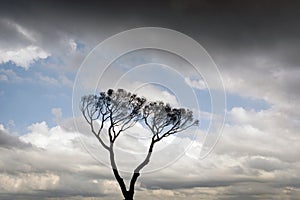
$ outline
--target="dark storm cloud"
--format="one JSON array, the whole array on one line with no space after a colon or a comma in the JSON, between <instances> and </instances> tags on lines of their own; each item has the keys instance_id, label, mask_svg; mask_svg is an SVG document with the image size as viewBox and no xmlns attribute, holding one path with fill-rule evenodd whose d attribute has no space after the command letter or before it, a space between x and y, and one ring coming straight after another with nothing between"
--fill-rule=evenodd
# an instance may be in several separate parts
<instances>
[{"instance_id":1,"label":"dark storm cloud","mask_svg":"<svg viewBox=\"0 0 300 200\"><path fill-rule=\"evenodd\" d=\"M300 3L299 1L281 1L277 0L247 1L198 1L194 0L190 1L182 1L177 0L173 1L67 1L2 1L1 8L1 16L23 21L27 21L32 24L32 28L39 26L49 27L57 29L65 29L70 31L77 26L77 30L84 28L91 28L96 25L100 28L105 24L115 23L119 26L115 29L126 29L141 25L150 26L163 26L185 32L195 37L209 37L221 40L233 46L245 48L245 43L254 46L268 46L287 38L297 39L300 32L300 28L298 22Z\"/></svg>"},{"instance_id":2,"label":"dark storm cloud","mask_svg":"<svg viewBox=\"0 0 300 200\"><path fill-rule=\"evenodd\" d=\"M298 53L300 44L300 27L298 22L300 6L300 1L267 0L257 1L218 1L175 0L171 1L1 1L0 17L13 20L36 32L35 38L44 46L51 48L54 53L60 45L64 34L72 35L82 38L87 45L91 48L104 39L118 32L141 26L159 26L178 30L198 40L212 55L232 53L236 55L254 52L267 54L273 56L273 59L279 61L286 66L297 67L300 62ZM1 35L5 35L5 40L10 41L4 27ZM11 38L18 37L11 34Z\"/></svg>"}]
</instances>

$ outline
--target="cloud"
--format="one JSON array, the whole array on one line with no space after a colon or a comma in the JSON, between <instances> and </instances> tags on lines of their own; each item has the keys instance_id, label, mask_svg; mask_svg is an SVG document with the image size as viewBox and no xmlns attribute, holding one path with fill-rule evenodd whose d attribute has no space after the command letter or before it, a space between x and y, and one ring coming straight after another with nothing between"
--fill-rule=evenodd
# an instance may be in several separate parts
<instances>
[{"instance_id":1,"label":"cloud","mask_svg":"<svg viewBox=\"0 0 300 200\"><path fill-rule=\"evenodd\" d=\"M71 88L73 87L73 80L70 80L67 76L63 75L60 75L58 78L62 85L64 85Z\"/></svg>"},{"instance_id":2,"label":"cloud","mask_svg":"<svg viewBox=\"0 0 300 200\"><path fill-rule=\"evenodd\" d=\"M32 41L30 42L35 42L34 35L34 34L19 24L13 21L14 20L6 19L1 19L1 23L3 26L3 24L10 27L10 28L14 29L21 35L26 39Z\"/></svg>"},{"instance_id":3,"label":"cloud","mask_svg":"<svg viewBox=\"0 0 300 200\"><path fill-rule=\"evenodd\" d=\"M20 194L25 200L27 196L29 199L45 199L50 196L60 198L67 196L89 196L93 193L93 196L105 195L102 189L107 185L105 181L110 173L109 169L102 166L90 157L82 147L78 138L78 134L65 131L58 126L50 129L45 122L36 123L28 127L29 133L19 137L9 135L1 124L0 141L1 160L0 165L1 172L0 179L2 184L0 184L0 197L12 198L16 199ZM92 180L100 180L98 183Z\"/></svg>"},{"instance_id":4,"label":"cloud","mask_svg":"<svg viewBox=\"0 0 300 200\"><path fill-rule=\"evenodd\" d=\"M74 39L70 39L69 41L70 49L71 47L71 52L75 52L77 50L77 46L78 46Z\"/></svg>"},{"instance_id":5,"label":"cloud","mask_svg":"<svg viewBox=\"0 0 300 200\"><path fill-rule=\"evenodd\" d=\"M51 108L51 113L52 113L54 117L54 122L55 120L58 124L62 119L62 109L60 108L53 108L52 110Z\"/></svg>"},{"instance_id":6,"label":"cloud","mask_svg":"<svg viewBox=\"0 0 300 200\"><path fill-rule=\"evenodd\" d=\"M6 75L2 74L0 76L0 81L8 81L8 77Z\"/></svg>"},{"instance_id":7,"label":"cloud","mask_svg":"<svg viewBox=\"0 0 300 200\"><path fill-rule=\"evenodd\" d=\"M128 91L135 91L138 95L146 97L149 101L162 101L168 103L172 106L179 106L179 103L175 93L174 95L169 91L167 91L159 87L158 87L154 84L152 84L144 85L138 82L134 82L125 86L127 89L128 87Z\"/></svg>"},{"instance_id":8,"label":"cloud","mask_svg":"<svg viewBox=\"0 0 300 200\"><path fill-rule=\"evenodd\" d=\"M299 128L297 124L288 124L289 119L274 108L264 111L247 110L238 107L232 109L229 113L229 119L224 129L223 136L212 153L203 160L197 159L196 141L189 151L185 152L180 143L172 145L153 155L152 160L145 172L163 164L166 158L172 158L179 152L186 154L175 163L154 173L144 173L139 180L137 186L136 198L153 199L154 195L166 199L182 198L199 199L213 199L217 198L224 199L263 199L267 197L273 199L278 196L282 198L296 198L300 190L298 180L300 168L300 163L298 159L299 146L296 141L300 138L297 133ZM86 147L100 149L99 145L89 133L89 127L82 121L78 119L77 124L81 133L76 133L71 121L64 121L59 125L51 128L44 122L32 124L28 128L29 132L21 137L19 141L25 144L31 144L34 148L24 151L20 148L19 153L23 152L22 159L7 148L1 150L6 156L0 159L6 163L2 168L9 174L1 177L15 184L26 176L20 172L30 173L33 179L38 178L46 182L43 191L59 191L56 197L61 198L79 195L101 196L105 199L112 199L120 197L118 188L109 169L93 159L81 146L81 142L95 141L97 143L85 143ZM142 134L141 126L119 138L118 148L135 150L148 143L135 140L136 133ZM132 153L117 152L117 160L121 169L130 171L135 165ZM38 188L33 180L32 184L25 188L22 192L29 193ZM106 152L95 150L105 159ZM183 142L189 143L188 138L176 138ZM124 177L128 179L130 175L123 172ZM44 196L44 192L38 192L37 196ZM137 155L136 159L142 158L143 154ZM17 170L9 166L17 166ZM55 113L60 113L58 108ZM13 164L18 161L19 165Z\"/></svg>"},{"instance_id":9,"label":"cloud","mask_svg":"<svg viewBox=\"0 0 300 200\"><path fill-rule=\"evenodd\" d=\"M196 148L192 149L176 163L158 172L143 175L139 181L136 194L138 199L296 199L300 196L299 181L300 174L299 151L299 93L299 25L299 3L288 4L281 1L253 3L215 3L196 1L151 2L132 4L110 2L88 2L88 6L82 6L82 2L76 1L70 3L45 1L41 3L33 1L15 3L3 2L0 14L5 20L0 20L1 31L0 36L0 63L11 62L27 70L35 62L51 56L53 63L42 66L62 73L69 70L75 72L87 52L99 42L111 35L130 28L142 26L155 26L172 28L187 34L202 44L215 60L224 79L225 86L229 93L256 99L263 99L271 105L269 109L259 111L237 107L232 108L229 112L223 135L213 152L204 160L198 160ZM33 123L25 134L18 138L0 125L0 199L91 199L121 199L120 193L114 180L110 169L91 158L81 146L81 142L71 120L67 123L65 121L54 127L49 127L46 122ZM71 86L72 82L68 77L59 75L55 77L48 74L40 73L35 76L43 83L56 86L65 85ZM0 69L0 81L6 82L23 80L13 70ZM169 159L176 153L184 151L177 144L169 147L171 153L162 155ZM135 140L124 137L125 142L119 145L125 148L135 148ZM153 99L163 93L156 88L150 88L148 95ZM203 83L192 79L187 79L188 84L199 89L203 87ZM89 137L89 129L85 123L80 121L83 130L81 138ZM162 100L176 103L176 97L166 92ZM130 159L126 155L119 161L125 165ZM79 42L85 45L84 51L78 51ZM52 111L59 119L61 112L57 109ZM160 159L151 160L159 165ZM201 143L193 146L201 148ZM94 148L100 147L96 143Z\"/></svg>"},{"instance_id":10,"label":"cloud","mask_svg":"<svg viewBox=\"0 0 300 200\"><path fill-rule=\"evenodd\" d=\"M247 163L251 168L263 170L267 172L271 172L272 171L285 169L289 167L289 164L281 162L282 161L276 158L259 156L252 156L247 162Z\"/></svg>"},{"instance_id":11,"label":"cloud","mask_svg":"<svg viewBox=\"0 0 300 200\"><path fill-rule=\"evenodd\" d=\"M42 122L33 124L28 127L30 134L27 134L20 137L21 140L28 143L35 145L37 147L51 150L52 149L57 152L61 150L63 151L67 151L73 148L73 144L72 140L76 138L78 138L77 137L76 133L70 132L66 132L59 126L54 127L50 129L49 128L45 121ZM64 138L64 140L61 140L62 134Z\"/></svg>"},{"instance_id":12,"label":"cloud","mask_svg":"<svg viewBox=\"0 0 300 200\"><path fill-rule=\"evenodd\" d=\"M1 65L3 63L11 62L22 68L27 69L25 70L29 69L30 65L37 61L41 59L45 59L51 55L49 53L37 46L31 45L28 46L23 48L21 48L12 50L8 50L0 49L0 61Z\"/></svg>"},{"instance_id":13,"label":"cloud","mask_svg":"<svg viewBox=\"0 0 300 200\"><path fill-rule=\"evenodd\" d=\"M36 72L38 73L35 73L35 77L37 78L38 82L39 82L48 86L56 86L54 87L65 86L71 88L73 85L73 81L69 79L66 75L60 75L56 76L58 77L45 75L41 73Z\"/></svg>"},{"instance_id":14,"label":"cloud","mask_svg":"<svg viewBox=\"0 0 300 200\"><path fill-rule=\"evenodd\" d=\"M196 80L192 79L189 77L185 77L185 79L184 79L187 84L191 87L196 88L202 90L207 89L207 86L206 86L204 81L202 80Z\"/></svg>"},{"instance_id":15,"label":"cloud","mask_svg":"<svg viewBox=\"0 0 300 200\"><path fill-rule=\"evenodd\" d=\"M23 142L18 138L14 136L9 134L7 128L6 130L2 124L0 124L0 147L9 148L28 148L32 146Z\"/></svg>"},{"instance_id":16,"label":"cloud","mask_svg":"<svg viewBox=\"0 0 300 200\"><path fill-rule=\"evenodd\" d=\"M282 60L277 60L274 55L269 55L264 52L250 52L247 54L243 52L229 52L220 54L215 56L215 60L219 63L221 73L224 81L225 87L227 91L238 95L264 99L272 104L283 105L290 100L294 103L295 99L297 99L299 95L299 80L295 77L300 74L299 68L292 67L284 64ZM241 72L240 69L244 69Z\"/></svg>"},{"instance_id":17,"label":"cloud","mask_svg":"<svg viewBox=\"0 0 300 200\"><path fill-rule=\"evenodd\" d=\"M9 82L20 82L24 80L23 78L16 74L13 70L9 69L0 69L0 81Z\"/></svg>"},{"instance_id":18,"label":"cloud","mask_svg":"<svg viewBox=\"0 0 300 200\"><path fill-rule=\"evenodd\" d=\"M0 177L1 182L3 182L6 184L1 185L0 189L1 191L22 192L30 190L42 190L51 189L58 183L60 178L55 174L48 173L40 174L36 173L33 173L29 174L22 174L18 177L10 175L1 174Z\"/></svg>"},{"instance_id":19,"label":"cloud","mask_svg":"<svg viewBox=\"0 0 300 200\"><path fill-rule=\"evenodd\" d=\"M54 78L49 76L43 75L40 73L36 73L36 77L43 83L47 85L53 86L57 86L59 85L59 81L58 80Z\"/></svg>"},{"instance_id":20,"label":"cloud","mask_svg":"<svg viewBox=\"0 0 300 200\"><path fill-rule=\"evenodd\" d=\"M8 14L0 19L1 35L1 41L0 39L1 48L0 63L4 63L11 62L22 68L27 69L34 63L39 60L42 60L51 57L51 62L46 64L47 68L54 70L68 70L68 68L77 69L82 61L85 54L83 54L84 49L79 49L82 51L74 51L74 48L77 43L74 37L77 38L74 34L67 33L63 31L58 31L48 23L49 27L43 25L44 23L40 24L40 20L37 20L35 24L32 24L27 17L20 19L16 19Z\"/></svg>"}]
</instances>

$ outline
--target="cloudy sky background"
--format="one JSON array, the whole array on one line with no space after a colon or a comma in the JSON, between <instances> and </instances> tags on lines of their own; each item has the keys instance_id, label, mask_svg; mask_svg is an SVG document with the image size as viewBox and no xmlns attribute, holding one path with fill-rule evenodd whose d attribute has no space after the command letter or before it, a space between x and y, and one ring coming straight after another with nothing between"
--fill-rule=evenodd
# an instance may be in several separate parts
<instances>
[{"instance_id":1,"label":"cloudy sky background","mask_svg":"<svg viewBox=\"0 0 300 200\"><path fill-rule=\"evenodd\" d=\"M147 3L136 1L109 2L77 1L68 2L58 1L1 1L0 8L0 191L0 199L121 199L120 193L110 169L96 160L88 154L81 144L82 138L90 139L87 131L81 133L77 132L72 119L72 89L77 71L84 58L98 43L115 34L133 28L150 26L170 28L181 32L195 39L206 49L217 65L222 75L227 94L227 116L221 139L209 156L202 160L198 159L195 153L200 144L196 142L176 163L159 171L144 174L139 180L135 199L300 199L300 153L299 140L300 117L298 100L300 95L300 38L299 13L300 3L296 1L262 1L246 2L237 1L152 1ZM206 94L201 81L188 81L197 94ZM184 152L175 144L168 146L170 154L161 154L169 158ZM160 94L166 100L176 102L173 95L150 87L152 93ZM119 146L130 149L135 143L125 136ZM191 144L190 138L174 138L185 144ZM77 118L81 130L87 130L87 126ZM120 159L122 167L129 169L131 165ZM156 161L164 162L158 156ZM180 70L185 71L184 65Z\"/></svg>"}]
</instances>

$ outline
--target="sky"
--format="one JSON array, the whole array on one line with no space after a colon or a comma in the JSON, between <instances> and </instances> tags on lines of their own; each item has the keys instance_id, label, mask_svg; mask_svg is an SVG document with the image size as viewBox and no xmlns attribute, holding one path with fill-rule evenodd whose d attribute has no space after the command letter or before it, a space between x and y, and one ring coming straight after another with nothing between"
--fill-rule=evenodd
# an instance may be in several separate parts
<instances>
[{"instance_id":1,"label":"sky","mask_svg":"<svg viewBox=\"0 0 300 200\"><path fill-rule=\"evenodd\" d=\"M157 147L151 163L145 169L137 184L135 199L250 199L272 199L289 200L300 199L300 153L299 140L300 117L298 100L300 96L300 25L300 1L268 0L240 1L236 0L222 1L213 0L131 1L50 1L0 0L0 199L57 200L122 199L121 194L109 167L106 154L92 136L73 102L79 101L77 94L84 95L80 88L84 86L87 92L120 86L152 100L162 100L174 106L189 106L200 119L200 128L168 138ZM202 74L197 73L189 61L171 52L159 49L140 49L126 53L115 60L111 60L112 54L135 42L127 41L106 44L118 47L100 54L105 43L100 43L123 31L144 27L159 27L181 33L198 42L204 49L193 58L200 59ZM139 124L119 139L117 152L118 164L127 181L131 170L145 154L149 132ZM170 38L160 44L160 37L149 38L132 34L134 41L150 41L156 45L177 45L182 40L172 40L173 34L169 31ZM199 153L204 146L208 134L220 137L215 146L209 146L212 151L204 158ZM111 62L106 69L100 61ZM101 71L105 72L103 77L98 77ZM195 52L187 50L186 56ZM217 68L203 69L211 65ZM218 108L224 112L213 112ZM190 132L197 138L189 136Z\"/></svg>"}]
</instances>

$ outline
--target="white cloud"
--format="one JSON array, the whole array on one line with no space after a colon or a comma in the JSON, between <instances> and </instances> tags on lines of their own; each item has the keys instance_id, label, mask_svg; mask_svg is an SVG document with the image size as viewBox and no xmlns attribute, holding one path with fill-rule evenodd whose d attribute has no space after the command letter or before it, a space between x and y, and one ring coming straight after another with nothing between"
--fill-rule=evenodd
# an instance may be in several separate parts
<instances>
[{"instance_id":1,"label":"white cloud","mask_svg":"<svg viewBox=\"0 0 300 200\"><path fill-rule=\"evenodd\" d=\"M185 79L184 79L187 84L191 87L194 88L201 90L207 89L207 87L205 83L202 79L193 79L189 77L185 77Z\"/></svg>"},{"instance_id":2,"label":"white cloud","mask_svg":"<svg viewBox=\"0 0 300 200\"><path fill-rule=\"evenodd\" d=\"M48 85L57 86L59 85L59 82L56 78L44 75L40 73L37 73L35 74L38 79L43 83Z\"/></svg>"},{"instance_id":3,"label":"white cloud","mask_svg":"<svg viewBox=\"0 0 300 200\"><path fill-rule=\"evenodd\" d=\"M76 52L77 48L77 44L74 39L70 39L69 42L70 47L71 51L72 52Z\"/></svg>"},{"instance_id":4,"label":"white cloud","mask_svg":"<svg viewBox=\"0 0 300 200\"><path fill-rule=\"evenodd\" d=\"M5 128L3 124L0 124L0 131L4 131L7 132L9 130L5 129Z\"/></svg>"},{"instance_id":5,"label":"white cloud","mask_svg":"<svg viewBox=\"0 0 300 200\"><path fill-rule=\"evenodd\" d=\"M54 117L54 122L55 120L58 124L62 119L62 112L61 108L53 108L52 110L51 108L51 113L52 113Z\"/></svg>"},{"instance_id":6,"label":"white cloud","mask_svg":"<svg viewBox=\"0 0 300 200\"><path fill-rule=\"evenodd\" d=\"M11 82L19 82L24 80L24 79L16 74L13 70L9 69L0 69L0 81Z\"/></svg>"},{"instance_id":7,"label":"white cloud","mask_svg":"<svg viewBox=\"0 0 300 200\"><path fill-rule=\"evenodd\" d=\"M131 82L127 81L126 83L125 80L122 84L122 88L127 89L125 90L130 91L139 95L139 96L143 96L148 99L146 100L153 101L162 101L166 103L168 103L172 106L178 107L179 105L179 103L176 94L173 94L168 91L161 89L163 88L158 87L154 84L148 83L150 84L143 84L139 82Z\"/></svg>"},{"instance_id":8,"label":"white cloud","mask_svg":"<svg viewBox=\"0 0 300 200\"><path fill-rule=\"evenodd\" d=\"M68 78L68 77L64 75L60 75L58 78L61 84L71 88L73 87L73 81Z\"/></svg>"},{"instance_id":9,"label":"white cloud","mask_svg":"<svg viewBox=\"0 0 300 200\"><path fill-rule=\"evenodd\" d=\"M16 125L15 124L14 120L10 119L12 120L10 120L7 122L7 126L10 128L15 128Z\"/></svg>"},{"instance_id":10,"label":"white cloud","mask_svg":"<svg viewBox=\"0 0 300 200\"><path fill-rule=\"evenodd\" d=\"M30 65L34 63L36 61L40 59L45 59L51 55L50 53L49 53L37 46L31 45L29 45L29 46L12 50L10 50L0 49L0 63L5 63L10 62L10 61L18 66L23 68L25 69L29 69Z\"/></svg>"},{"instance_id":11,"label":"white cloud","mask_svg":"<svg viewBox=\"0 0 300 200\"><path fill-rule=\"evenodd\" d=\"M175 191L169 190L164 190L158 189L160 190L153 190L153 195L157 196L161 196L174 197L175 195Z\"/></svg>"},{"instance_id":12,"label":"white cloud","mask_svg":"<svg viewBox=\"0 0 300 200\"><path fill-rule=\"evenodd\" d=\"M52 173L48 173L46 172L44 173L23 173L18 176L11 175L7 174L0 174L0 181L6 184L1 184L0 187L0 192L4 192L9 191L13 193L18 192L25 192L37 190L47 190L55 188L61 178L57 175Z\"/></svg>"},{"instance_id":13,"label":"white cloud","mask_svg":"<svg viewBox=\"0 0 300 200\"><path fill-rule=\"evenodd\" d=\"M8 81L8 77L6 75L2 74L0 74L0 81L4 81L4 82Z\"/></svg>"},{"instance_id":14,"label":"white cloud","mask_svg":"<svg viewBox=\"0 0 300 200\"><path fill-rule=\"evenodd\" d=\"M42 121L44 122L38 123L33 124L27 128L33 133L25 135L19 138L22 140L22 141L30 143L36 146L41 148L45 148L49 142L49 140L48 138L50 135L48 131L48 127L46 123L46 122Z\"/></svg>"},{"instance_id":15,"label":"white cloud","mask_svg":"<svg viewBox=\"0 0 300 200\"><path fill-rule=\"evenodd\" d=\"M54 127L49 129L45 121L38 123L33 124L27 128L32 133L21 136L20 139L25 142L30 143L40 148L44 148L49 150L53 150L57 152L62 151L67 151L72 149L73 147L72 140L76 138L78 134L71 132L66 132L59 126Z\"/></svg>"},{"instance_id":16,"label":"white cloud","mask_svg":"<svg viewBox=\"0 0 300 200\"><path fill-rule=\"evenodd\" d=\"M52 86L66 86L71 88L73 85L73 83L67 76L63 75L59 75L58 77L53 77L41 74L42 73L35 73L35 75L39 81L43 84L44 84Z\"/></svg>"}]
</instances>

